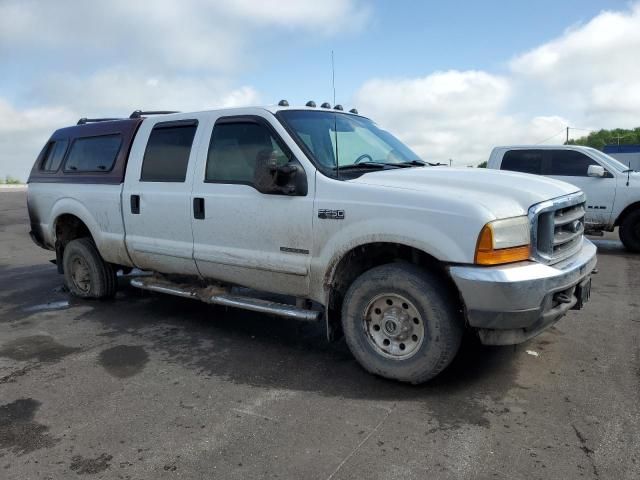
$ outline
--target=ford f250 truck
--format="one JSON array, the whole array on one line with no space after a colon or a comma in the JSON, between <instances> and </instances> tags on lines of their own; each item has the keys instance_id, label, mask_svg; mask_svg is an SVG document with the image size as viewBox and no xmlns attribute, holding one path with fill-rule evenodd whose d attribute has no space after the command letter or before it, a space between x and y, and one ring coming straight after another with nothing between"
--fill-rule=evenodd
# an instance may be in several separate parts
<instances>
[{"instance_id":1,"label":"ford f250 truck","mask_svg":"<svg viewBox=\"0 0 640 480\"><path fill-rule=\"evenodd\" d=\"M607 154L593 148L574 145L554 145L544 146L504 146L493 148L487 167L493 169L516 171L546 176L571 183L582 190L586 196L586 206L585 225L588 233L601 235L603 231L613 231L615 227L619 227L619 236L626 249L633 252L640 252L640 174Z\"/></svg>"},{"instance_id":2,"label":"ford f250 truck","mask_svg":"<svg viewBox=\"0 0 640 480\"><path fill-rule=\"evenodd\" d=\"M457 354L465 327L474 330L485 344L500 345L521 343L553 324L569 310L581 308L590 295L590 276L596 264L596 247L583 236L585 195L572 185L543 177L487 170L431 167L391 134L356 112L328 106L291 107L284 101L275 107L227 109L189 113L134 112L129 119L81 119L78 125L56 130L37 159L29 179L28 203L33 241L55 252L57 266L72 294L84 298L111 298L116 290L116 271L137 268L154 274L130 280L138 288L308 321L324 319L329 339L344 335L351 352L365 369L381 376L414 383L424 382L441 372Z\"/></svg>"}]
</instances>

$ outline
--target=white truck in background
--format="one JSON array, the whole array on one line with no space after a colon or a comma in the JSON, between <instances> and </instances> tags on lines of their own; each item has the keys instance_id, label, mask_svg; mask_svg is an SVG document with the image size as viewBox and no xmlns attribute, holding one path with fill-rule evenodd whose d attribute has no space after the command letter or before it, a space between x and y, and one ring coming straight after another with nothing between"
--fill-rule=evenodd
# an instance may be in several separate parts
<instances>
[{"instance_id":1,"label":"white truck in background","mask_svg":"<svg viewBox=\"0 0 640 480\"><path fill-rule=\"evenodd\" d=\"M155 275L131 280L133 287L306 321L324 319L328 336L336 339L342 332L353 355L370 373L417 384L435 376L451 362L459 348L464 328L472 329L486 345L519 344L548 328L571 309L580 309L590 296L591 274L596 264L596 247L583 236L584 193L568 183L514 173L431 167L401 142L367 118L326 104L291 107L284 101L277 106L228 109L188 113L134 112L129 119L82 119L75 125L53 133L36 161L29 180L28 201L32 238L38 245L55 252L58 266L71 293L82 298L113 298L117 287L116 271L139 268Z\"/></svg>"},{"instance_id":2,"label":"white truck in background","mask_svg":"<svg viewBox=\"0 0 640 480\"><path fill-rule=\"evenodd\" d=\"M521 145L517 146L501 146L493 148L486 168L542 175L570 183L581 189L586 194L586 214L585 218L587 233L597 233L604 231L613 231L615 227L619 227L619 235L622 242L629 251L640 252L640 173L631 169L614 158L598 150L589 147L570 145L543 146L539 145Z\"/></svg>"}]
</instances>

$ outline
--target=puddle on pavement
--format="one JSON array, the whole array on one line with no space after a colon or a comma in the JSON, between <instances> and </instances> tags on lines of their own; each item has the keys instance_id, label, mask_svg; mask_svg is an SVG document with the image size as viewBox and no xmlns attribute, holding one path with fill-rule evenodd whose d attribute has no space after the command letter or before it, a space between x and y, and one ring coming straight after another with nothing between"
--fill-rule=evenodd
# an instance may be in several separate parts
<instances>
[{"instance_id":1,"label":"puddle on pavement","mask_svg":"<svg viewBox=\"0 0 640 480\"><path fill-rule=\"evenodd\" d=\"M57 441L48 434L49 427L38 423L34 421L35 412L41 404L40 402L31 398L23 398L4 405L0 405L0 449L5 449L10 450L17 455L22 455L43 448L51 448Z\"/></svg>"},{"instance_id":2,"label":"puddle on pavement","mask_svg":"<svg viewBox=\"0 0 640 480\"><path fill-rule=\"evenodd\" d=\"M142 346L119 345L102 351L99 357L99 363L107 372L116 377L121 378L125 378L133 376L141 372L148 361L148 354Z\"/></svg>"},{"instance_id":3,"label":"puddle on pavement","mask_svg":"<svg viewBox=\"0 0 640 480\"><path fill-rule=\"evenodd\" d=\"M0 357L4 357L19 361L36 360L42 362L55 362L70 354L80 350L81 349L58 344L51 336L45 335L35 335L15 339L4 344L0 349Z\"/></svg>"}]
</instances>

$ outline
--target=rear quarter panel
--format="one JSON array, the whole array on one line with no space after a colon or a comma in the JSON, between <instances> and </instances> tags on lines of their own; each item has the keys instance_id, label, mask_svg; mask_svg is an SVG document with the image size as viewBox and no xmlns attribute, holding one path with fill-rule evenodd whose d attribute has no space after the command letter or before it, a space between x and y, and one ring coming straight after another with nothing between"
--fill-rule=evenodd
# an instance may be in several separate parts
<instances>
[{"instance_id":1,"label":"rear quarter panel","mask_svg":"<svg viewBox=\"0 0 640 480\"><path fill-rule=\"evenodd\" d=\"M88 228L101 254L106 261L127 266L132 265L124 244L124 231L121 208L121 195L122 185L65 183L39 183L35 182L28 185L28 200L32 223L32 228L39 228L43 236L43 241L49 248L53 248L55 241L55 223L64 214L74 215L84 222Z\"/></svg>"}]
</instances>

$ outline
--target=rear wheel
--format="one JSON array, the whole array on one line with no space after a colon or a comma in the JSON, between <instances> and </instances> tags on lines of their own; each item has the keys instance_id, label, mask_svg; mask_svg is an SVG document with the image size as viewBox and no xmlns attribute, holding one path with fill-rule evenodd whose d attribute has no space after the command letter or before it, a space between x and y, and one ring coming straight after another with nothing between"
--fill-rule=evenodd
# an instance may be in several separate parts
<instances>
[{"instance_id":1,"label":"rear wheel","mask_svg":"<svg viewBox=\"0 0 640 480\"><path fill-rule=\"evenodd\" d=\"M113 266L103 260L91 239L87 238L82 238L70 241L64 249L63 258L63 264L65 283L70 292L75 296L83 298L109 298L115 296L117 285L117 277Z\"/></svg>"},{"instance_id":2,"label":"rear wheel","mask_svg":"<svg viewBox=\"0 0 640 480\"><path fill-rule=\"evenodd\" d=\"M626 216L626 217L619 227L619 236L626 249L632 252L640 252L640 209L637 209Z\"/></svg>"},{"instance_id":3,"label":"rear wheel","mask_svg":"<svg viewBox=\"0 0 640 480\"><path fill-rule=\"evenodd\" d=\"M342 320L346 341L352 353L363 367L370 372L389 378L414 383L421 383L432 378L442 371L453 359L459 348L463 332L463 323L455 307L455 302L447 286L436 276L409 264L388 264L369 270L356 279L347 292L343 303Z\"/></svg>"}]
</instances>

